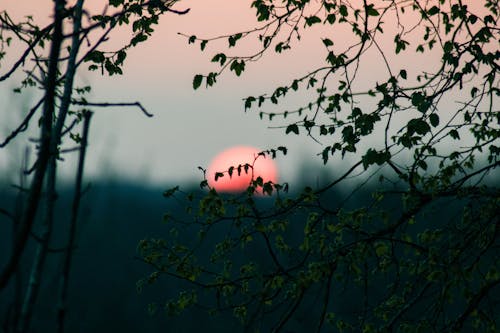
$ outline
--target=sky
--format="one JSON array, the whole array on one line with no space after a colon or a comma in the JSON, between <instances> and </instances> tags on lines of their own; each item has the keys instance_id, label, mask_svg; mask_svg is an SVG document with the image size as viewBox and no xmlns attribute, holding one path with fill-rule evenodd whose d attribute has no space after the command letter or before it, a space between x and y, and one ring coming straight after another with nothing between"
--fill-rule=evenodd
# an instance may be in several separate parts
<instances>
[{"instance_id":1,"label":"sky","mask_svg":"<svg viewBox=\"0 0 500 333\"><path fill-rule=\"evenodd\" d=\"M350 159L322 167L321 158L317 155L325 147L304 136L284 135L284 129L272 129L273 123L259 119L258 110L244 111L243 98L272 91L278 85L289 84L293 78L305 74L323 61L325 52L319 35L325 32L314 28L293 46L293 51L279 56L269 55L250 65L239 79L229 72L222 76L215 87L192 90L193 75L217 69L209 61L215 53L225 49L226 41L208 44L206 52L200 52L198 45L191 45L177 32L206 38L241 31L257 26L254 10L249 8L251 1L228 1L218 0L206 1L184 0L175 5L176 9L191 8L189 14L181 16L170 14L163 16L152 38L128 54L124 76L105 77L83 70L78 77L78 83L92 85L92 92L87 99L97 102L141 102L155 117L149 118L133 108L96 109L92 121L86 169L87 178L109 177L130 179L156 185L200 181L202 176L197 166L207 168L214 157L224 149L237 145L253 146L263 150L286 145L289 152L287 158L277 158L280 180L289 182L302 176L304 165L311 165L331 171L347 169ZM42 25L48 21L52 5L50 0L30 1L0 0L1 5L16 17L31 13ZM1 82L0 97L5 107L0 110L0 119L8 119L12 122L19 118L17 111L26 109L30 104L29 97L12 94L13 84ZM7 149L0 150L0 167L10 172L18 169L27 138L37 136L36 126L31 126L30 131ZM360 70L367 84L375 82L384 69L367 59ZM412 66L425 64L439 65L439 59L428 53L425 58L412 58ZM68 157L61 167L63 178L73 177L74 158ZM125 31L119 31L110 38L109 46L122 42L128 37ZM348 32L332 31L335 42L342 44ZM296 106L305 95L300 95L289 99L283 108ZM12 125L3 120L0 124L0 135L5 136ZM103 1L86 1L91 10L102 7ZM407 65L409 60L406 56L393 59L396 65ZM251 43L244 47L252 48Z\"/></svg>"},{"instance_id":2,"label":"sky","mask_svg":"<svg viewBox=\"0 0 500 333\"><path fill-rule=\"evenodd\" d=\"M177 34L179 32L209 37L252 27L256 24L253 11L241 2L212 1L209 6L196 1L183 1L175 7L180 9L191 8L188 15L179 16L170 14L164 16L151 39L129 53L123 76L104 77L83 71L79 78L81 84L91 84L93 90L88 99L98 102L131 102L140 101L155 117L147 118L135 108L96 109L92 121L86 171L88 177L110 176L148 182L152 184L200 180L202 176L197 166L207 168L213 158L224 149L236 145L248 145L263 149L274 148L281 145L288 145L291 158L295 160L311 145L303 140L283 135L283 130L268 130L269 123L260 120L256 111L244 112L243 98L270 90L285 77L291 78L295 68L300 67L297 58L274 64L266 59L260 63L249 66L248 71L239 78L226 74L214 88L192 91L192 79L195 74L208 72L213 67L210 60L217 48L224 48L227 41L208 47L206 53L201 53L198 46L188 45L186 39ZM52 1L23 2L7 0L1 0L9 12L18 17L31 12L43 24L49 21L44 11L50 10ZM12 111L21 109L25 111L29 104L26 97L12 94L13 82L0 84L0 98L8 104L0 112L1 119L17 120L19 116ZM27 137L37 137L36 126L31 126L29 134L22 137L8 150L0 150L0 166L6 169L18 169ZM292 179L297 171L294 163L287 159L286 163L278 160L282 180ZM124 32L112 35L111 43L125 40L127 36ZM4 136L11 127L4 120L0 124L0 133ZM72 168L62 166L61 171L64 177L72 177ZM274 71L271 77L262 73ZM92 7L97 1L87 1Z\"/></svg>"}]
</instances>

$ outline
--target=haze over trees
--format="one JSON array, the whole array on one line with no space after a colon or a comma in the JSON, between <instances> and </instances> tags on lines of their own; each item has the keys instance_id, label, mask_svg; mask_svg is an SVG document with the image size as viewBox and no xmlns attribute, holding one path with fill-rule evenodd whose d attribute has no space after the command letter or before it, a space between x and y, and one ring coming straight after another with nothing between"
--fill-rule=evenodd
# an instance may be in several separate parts
<instances>
[{"instance_id":1,"label":"haze over trees","mask_svg":"<svg viewBox=\"0 0 500 333\"><path fill-rule=\"evenodd\" d=\"M324 61L319 68L289 68L297 77L267 92L244 98L245 111L256 112L266 122L283 131L283 135L300 135L318 142L318 158L334 168L336 176L324 185L310 184L297 194L287 194L289 186L253 179L246 192L239 195L221 195L204 180L200 185L209 190L199 198L174 187L163 194L183 201L184 213L166 214L165 220L173 226L168 237L143 240L139 246L144 261L152 266L152 274L141 281L140 286L177 280L185 282L185 289L172 299L160 299L153 306L175 316L190 308L204 310L218 318L228 313L238 319L244 332L330 331L351 332L495 332L499 330L500 273L499 260L500 200L498 184L500 114L499 103L499 1L442 0L438 1L288 1L256 0L250 4L256 15L257 27L220 36L185 35L187 42L201 48L220 69L194 76L193 89L211 87L230 71L243 80L248 65L270 54L293 52L310 29L323 44L325 53L309 55ZM277 147L262 151L260 158L283 158L291 147ZM228 177L252 167L246 164L219 171L215 178ZM279 106L295 95L306 96L305 102L292 108ZM238 45L255 39L261 46L253 53ZM339 197L339 190L354 179L358 181L348 194ZM254 195L259 190L269 195L268 202ZM368 200L360 194L372 193Z\"/></svg>"}]
</instances>

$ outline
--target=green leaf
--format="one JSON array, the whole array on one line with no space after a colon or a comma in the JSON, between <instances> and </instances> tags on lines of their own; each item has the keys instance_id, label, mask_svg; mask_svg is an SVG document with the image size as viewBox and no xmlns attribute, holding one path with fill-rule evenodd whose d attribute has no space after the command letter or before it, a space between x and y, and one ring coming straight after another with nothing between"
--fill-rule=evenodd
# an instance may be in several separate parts
<instances>
[{"instance_id":1,"label":"green leaf","mask_svg":"<svg viewBox=\"0 0 500 333\"><path fill-rule=\"evenodd\" d=\"M146 41L148 38L148 36L146 34L140 33L138 34L132 38L131 43L132 46L136 46L139 43Z\"/></svg>"},{"instance_id":2,"label":"green leaf","mask_svg":"<svg viewBox=\"0 0 500 333\"><path fill-rule=\"evenodd\" d=\"M411 104L417 107L417 110L423 113L425 113L431 106L432 105L431 100L424 96L419 91L415 92L411 95Z\"/></svg>"},{"instance_id":3,"label":"green leaf","mask_svg":"<svg viewBox=\"0 0 500 333\"><path fill-rule=\"evenodd\" d=\"M252 102L256 101L256 98L252 96L251 96L245 99L245 106L244 104L245 110L246 110L250 108L251 108Z\"/></svg>"},{"instance_id":4,"label":"green leaf","mask_svg":"<svg viewBox=\"0 0 500 333\"><path fill-rule=\"evenodd\" d=\"M373 4L370 4L366 9L368 16L378 16L380 15L378 11L375 9Z\"/></svg>"},{"instance_id":5,"label":"green leaf","mask_svg":"<svg viewBox=\"0 0 500 333\"><path fill-rule=\"evenodd\" d=\"M255 1L252 3L252 7L255 7L257 10L257 18L259 22L264 21L269 19L270 14L270 10L269 6L266 5L262 2L264 1Z\"/></svg>"},{"instance_id":6,"label":"green leaf","mask_svg":"<svg viewBox=\"0 0 500 333\"><path fill-rule=\"evenodd\" d=\"M478 94L476 93L480 90L476 87L473 87L471 90L471 97L474 97Z\"/></svg>"},{"instance_id":7,"label":"green leaf","mask_svg":"<svg viewBox=\"0 0 500 333\"><path fill-rule=\"evenodd\" d=\"M333 67L334 66L336 65L336 61L337 59L333 52L334 51L330 51L329 53L328 51L328 54L326 58L326 61L330 63Z\"/></svg>"},{"instance_id":8,"label":"green leaf","mask_svg":"<svg viewBox=\"0 0 500 333\"><path fill-rule=\"evenodd\" d=\"M403 50L405 50L407 45L409 45L409 42L405 40L401 39L401 35L400 34L396 34L394 41L396 45L396 51L395 49L396 54L398 54Z\"/></svg>"},{"instance_id":9,"label":"green leaf","mask_svg":"<svg viewBox=\"0 0 500 333\"><path fill-rule=\"evenodd\" d=\"M381 257L387 255L389 252L389 248L387 244L381 242L377 242L376 244L375 242L375 251L378 257Z\"/></svg>"},{"instance_id":10,"label":"green leaf","mask_svg":"<svg viewBox=\"0 0 500 333\"><path fill-rule=\"evenodd\" d=\"M203 51L205 49L208 42L207 40L203 40L202 42L201 40L200 47L201 51Z\"/></svg>"},{"instance_id":11,"label":"green leaf","mask_svg":"<svg viewBox=\"0 0 500 333\"><path fill-rule=\"evenodd\" d=\"M336 20L336 18L335 14L331 13L332 14L327 15L326 20L329 24L334 24Z\"/></svg>"},{"instance_id":12,"label":"green leaf","mask_svg":"<svg viewBox=\"0 0 500 333\"><path fill-rule=\"evenodd\" d=\"M92 61L90 62L98 63L102 63L105 61L105 57L103 52L95 50L91 52L85 57L85 62Z\"/></svg>"},{"instance_id":13,"label":"green leaf","mask_svg":"<svg viewBox=\"0 0 500 333\"><path fill-rule=\"evenodd\" d=\"M292 124L287 126L286 131L285 133L288 134L291 132L292 132L298 135L299 133L299 129L297 125L296 124Z\"/></svg>"},{"instance_id":14,"label":"green leaf","mask_svg":"<svg viewBox=\"0 0 500 333\"><path fill-rule=\"evenodd\" d=\"M109 4L114 7L119 7L122 3L123 5L124 0L109 0Z\"/></svg>"},{"instance_id":15,"label":"green leaf","mask_svg":"<svg viewBox=\"0 0 500 333\"><path fill-rule=\"evenodd\" d=\"M242 38L242 33L238 33L236 34L231 36L230 35L228 39L229 47L233 47L235 46L237 41Z\"/></svg>"},{"instance_id":16,"label":"green leaf","mask_svg":"<svg viewBox=\"0 0 500 333\"><path fill-rule=\"evenodd\" d=\"M439 124L439 116L437 114L433 113L429 115L429 120L431 124L433 127L437 127Z\"/></svg>"},{"instance_id":17,"label":"green leaf","mask_svg":"<svg viewBox=\"0 0 500 333\"><path fill-rule=\"evenodd\" d=\"M321 40L324 42L323 43L326 47L333 46L334 44L330 39L326 38Z\"/></svg>"},{"instance_id":18,"label":"green leaf","mask_svg":"<svg viewBox=\"0 0 500 333\"><path fill-rule=\"evenodd\" d=\"M275 51L276 53L280 53L285 49L289 48L288 44L283 43L285 42L280 42L275 45Z\"/></svg>"},{"instance_id":19,"label":"green leaf","mask_svg":"<svg viewBox=\"0 0 500 333\"><path fill-rule=\"evenodd\" d=\"M416 118L410 120L407 125L408 131L411 134L416 133L422 135L424 135L430 131L430 126L425 121L420 118Z\"/></svg>"},{"instance_id":20,"label":"green leaf","mask_svg":"<svg viewBox=\"0 0 500 333\"><path fill-rule=\"evenodd\" d=\"M425 97L419 92L414 92L411 97L411 101L413 106L415 106L419 107L425 101Z\"/></svg>"},{"instance_id":21,"label":"green leaf","mask_svg":"<svg viewBox=\"0 0 500 333\"><path fill-rule=\"evenodd\" d=\"M339 9L340 14L344 17L348 15L348 10L346 6L345 5L341 5Z\"/></svg>"},{"instance_id":22,"label":"green leaf","mask_svg":"<svg viewBox=\"0 0 500 333\"><path fill-rule=\"evenodd\" d=\"M119 65L123 63L127 55L125 51L121 50L119 51L118 51L117 55L117 59L115 63L115 64Z\"/></svg>"},{"instance_id":23,"label":"green leaf","mask_svg":"<svg viewBox=\"0 0 500 333\"><path fill-rule=\"evenodd\" d=\"M217 54L213 57L211 61L214 62L220 62L221 66L225 63L226 59L226 55L222 53L219 53Z\"/></svg>"},{"instance_id":24,"label":"green leaf","mask_svg":"<svg viewBox=\"0 0 500 333\"><path fill-rule=\"evenodd\" d=\"M451 41L447 41L447 43L446 41L443 47L443 49L445 53L449 53L453 50L454 46L452 42Z\"/></svg>"},{"instance_id":25,"label":"green leaf","mask_svg":"<svg viewBox=\"0 0 500 333\"><path fill-rule=\"evenodd\" d=\"M211 85L215 84L217 75L219 75L216 72L212 72L208 74L206 81L207 86L213 86Z\"/></svg>"},{"instance_id":26,"label":"green leaf","mask_svg":"<svg viewBox=\"0 0 500 333\"><path fill-rule=\"evenodd\" d=\"M457 130L454 129L450 131L449 134L453 139L458 140L460 139L460 136Z\"/></svg>"},{"instance_id":27,"label":"green leaf","mask_svg":"<svg viewBox=\"0 0 500 333\"><path fill-rule=\"evenodd\" d=\"M266 48L269 46L272 40L272 36L266 36L263 41L263 47ZM279 50L275 48L275 50L279 53L278 51ZM281 49L280 50L281 52Z\"/></svg>"},{"instance_id":28,"label":"green leaf","mask_svg":"<svg viewBox=\"0 0 500 333\"><path fill-rule=\"evenodd\" d=\"M245 61L243 60L239 61L235 60L231 63L230 68L230 70L235 72L236 75L239 76L241 75L245 68Z\"/></svg>"},{"instance_id":29,"label":"green leaf","mask_svg":"<svg viewBox=\"0 0 500 333\"><path fill-rule=\"evenodd\" d=\"M321 125L320 128L320 135L327 135L328 133L328 131L325 125Z\"/></svg>"},{"instance_id":30,"label":"green leaf","mask_svg":"<svg viewBox=\"0 0 500 333\"><path fill-rule=\"evenodd\" d=\"M386 151L377 152L377 151L371 148L364 154L366 155L362 156L362 160L363 166L365 170L371 165L373 164L382 165L389 160L390 160L391 156L390 152Z\"/></svg>"},{"instance_id":31,"label":"green leaf","mask_svg":"<svg viewBox=\"0 0 500 333\"><path fill-rule=\"evenodd\" d=\"M305 25L310 26L312 26L314 24L321 23L321 19L319 17L315 16L305 17Z\"/></svg>"},{"instance_id":32,"label":"green leaf","mask_svg":"<svg viewBox=\"0 0 500 333\"><path fill-rule=\"evenodd\" d=\"M283 153L283 155L286 155L288 150L285 146L279 146L277 149Z\"/></svg>"},{"instance_id":33,"label":"green leaf","mask_svg":"<svg viewBox=\"0 0 500 333\"><path fill-rule=\"evenodd\" d=\"M403 69L400 71L400 75L402 77L400 78L407 79L407 71Z\"/></svg>"},{"instance_id":34,"label":"green leaf","mask_svg":"<svg viewBox=\"0 0 500 333\"><path fill-rule=\"evenodd\" d=\"M439 8L436 6L434 6L432 7L428 10L427 9L427 14L430 16L432 16L440 12Z\"/></svg>"},{"instance_id":35,"label":"green leaf","mask_svg":"<svg viewBox=\"0 0 500 333\"><path fill-rule=\"evenodd\" d=\"M201 84L203 79L203 75L199 74L195 75L195 76L193 80L193 89L195 90L199 88Z\"/></svg>"},{"instance_id":36,"label":"green leaf","mask_svg":"<svg viewBox=\"0 0 500 333\"><path fill-rule=\"evenodd\" d=\"M417 163L419 167L423 169L423 170L427 170L427 166L428 167L426 162L423 160L419 160Z\"/></svg>"}]
</instances>

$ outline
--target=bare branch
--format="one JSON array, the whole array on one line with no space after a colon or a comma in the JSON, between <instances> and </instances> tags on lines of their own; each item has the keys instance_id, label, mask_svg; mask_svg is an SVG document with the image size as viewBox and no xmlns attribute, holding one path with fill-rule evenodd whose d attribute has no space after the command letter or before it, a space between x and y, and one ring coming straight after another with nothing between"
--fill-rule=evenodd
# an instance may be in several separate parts
<instances>
[{"instance_id":1,"label":"bare branch","mask_svg":"<svg viewBox=\"0 0 500 333\"><path fill-rule=\"evenodd\" d=\"M6 146L13 139L20 133L26 131L27 128L31 119L38 109L42 104L44 100L44 98L43 98L39 100L35 106L31 108L29 112L19 126L13 131L7 137L4 141L0 143L0 148L2 148Z\"/></svg>"},{"instance_id":2,"label":"bare branch","mask_svg":"<svg viewBox=\"0 0 500 333\"><path fill-rule=\"evenodd\" d=\"M28 47L21 56L6 74L0 76L0 82L5 80L7 79L25 62L26 58L30 52L34 50L34 49L38 44L42 38L46 37L46 35L50 32L53 27L53 25L51 24L40 31L33 41L30 43ZM7 24L1 15L0 16L0 22Z\"/></svg>"},{"instance_id":3,"label":"bare branch","mask_svg":"<svg viewBox=\"0 0 500 333\"><path fill-rule=\"evenodd\" d=\"M153 114L149 113L142 105L140 102L135 102L125 103L127 102L120 103L122 102L115 103L105 102L101 103L84 101L73 100L71 104L78 105L86 106L103 107L116 107L129 106L138 107L142 113L143 113L148 117L153 117Z\"/></svg>"},{"instance_id":4,"label":"bare branch","mask_svg":"<svg viewBox=\"0 0 500 333\"><path fill-rule=\"evenodd\" d=\"M92 116L91 112L88 111L84 113L83 129L80 154L79 157L75 185L75 191L71 214L70 225L68 239L68 243L64 257L61 280L59 306L58 312L57 331L60 333L64 332L64 323L66 312L66 308L68 293L69 278L76 234L76 228L80 203L82 194L82 182L88 137L90 122Z\"/></svg>"}]
</instances>

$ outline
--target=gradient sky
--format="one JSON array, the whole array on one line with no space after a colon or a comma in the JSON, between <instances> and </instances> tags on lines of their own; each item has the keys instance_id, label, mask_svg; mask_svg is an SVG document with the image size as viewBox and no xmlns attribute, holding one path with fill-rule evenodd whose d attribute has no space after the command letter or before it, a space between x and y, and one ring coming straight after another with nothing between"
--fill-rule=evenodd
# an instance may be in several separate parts
<instances>
[{"instance_id":1,"label":"gradient sky","mask_svg":"<svg viewBox=\"0 0 500 333\"><path fill-rule=\"evenodd\" d=\"M201 53L198 46L191 46L176 32L209 36L235 31L255 26L254 13L243 2L211 1L209 5L199 1L183 1L176 6L180 9L192 8L188 16L164 15L153 38L128 54L124 76L107 78L81 71L80 81L93 84L93 91L88 100L117 102L140 101L155 117L147 118L134 108L97 109L92 121L86 173L91 177L104 173L110 173L114 176L150 181L154 183L183 181L201 177L198 166L207 167L213 157L222 150L233 145L250 145L264 149L286 144L295 146L291 151L297 153L306 149L298 138L289 138L282 135L283 130L267 130L268 123L259 120L257 112L244 113L242 99L248 95L263 93L275 86L283 74L287 74L290 67L297 68L298 64L288 60L284 66L263 62L250 67L240 79L226 74L214 88L192 91L192 77L198 73L205 73L211 68L210 59L217 48L209 46L206 53ZM30 13L45 24L52 6L51 1L20 1L0 0L15 18ZM12 94L13 82L0 85L0 99L9 104L0 111L1 119L18 119L12 112L27 108L26 98ZM2 168L17 168L27 135L23 136L10 151L0 149L0 159L3 163ZM293 167L283 167L283 177L288 178L295 172ZM5 135L10 127L2 120L0 127L1 134ZM124 32L113 36L112 42L127 38ZM262 71L269 72L275 68L272 78L265 76ZM36 129L33 125L30 137L36 137ZM86 1L93 6L103 1ZM12 150L17 158L12 160ZM218 47L226 47L223 41Z\"/></svg>"},{"instance_id":2,"label":"gradient sky","mask_svg":"<svg viewBox=\"0 0 500 333\"><path fill-rule=\"evenodd\" d=\"M219 79L219 83L214 88L192 91L192 77L198 73L206 73L215 68L210 63L211 57L226 46L226 41L208 45L206 52L201 53L198 46L189 45L177 32L207 37L239 31L257 26L253 9L249 8L251 1L232 1L216 0L208 1L184 0L175 5L177 9L191 8L190 14L182 16L164 15L152 38L129 53L123 76L107 78L81 70L80 82L93 85L93 92L87 99L98 102L141 102L155 117L147 118L134 108L112 109L97 109L92 121L86 171L87 178L94 178L105 174L139 180L158 185L201 179L197 166L207 167L213 157L223 149L236 145L250 145L263 149L287 145L290 157L277 159L282 181L290 181L301 172L300 168L304 163L322 165L318 154L324 147L303 136L284 135L284 129L267 129L272 123L258 118L258 109L244 113L242 98L271 91L278 85L290 83L291 79L306 73L322 62L326 54L318 35L324 31L317 29L305 34L292 52L279 56L267 56L256 63L247 65L247 69L239 79L228 73ZM50 0L26 1L0 0L1 5L16 16L31 13L42 22L47 22L52 5ZM12 113L28 107L26 97L11 95L12 84L1 83L0 88L0 100L8 102L0 112L0 119L16 120ZM9 150L0 150L0 169L15 169L19 162L26 135ZM376 80L382 72L381 67L367 61L360 72L365 73L367 82ZM412 65L424 64L439 65L439 59L431 54L423 58L412 58ZM119 42L127 38L124 31L112 36L111 43ZM340 44L345 39L342 31L332 31L335 41ZM103 1L87 1L89 8L102 8ZM408 55L393 59L402 66L409 63ZM3 120L0 124L0 134L3 138L9 127ZM290 107L301 99L299 95L288 102ZM63 175L68 176L71 168L64 168ZM337 165L331 164L326 168L335 169Z\"/></svg>"}]
</instances>

